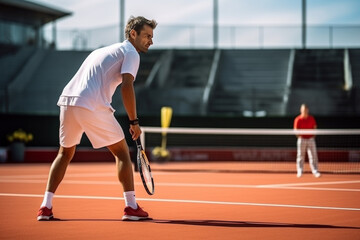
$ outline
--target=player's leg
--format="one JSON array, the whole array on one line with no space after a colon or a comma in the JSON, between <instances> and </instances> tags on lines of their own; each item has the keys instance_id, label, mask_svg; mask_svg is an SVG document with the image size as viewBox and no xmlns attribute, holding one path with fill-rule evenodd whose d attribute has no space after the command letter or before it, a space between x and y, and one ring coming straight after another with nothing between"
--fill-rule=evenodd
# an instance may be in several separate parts
<instances>
[{"instance_id":1,"label":"player's leg","mask_svg":"<svg viewBox=\"0 0 360 240\"><path fill-rule=\"evenodd\" d=\"M112 145L108 146L108 148L111 152L115 158L116 162L117 172L118 178L123 187L124 192L130 191L134 191L134 185L133 174L132 163L130 157L129 150L126 142L124 138L123 140Z\"/></svg>"},{"instance_id":2,"label":"player's leg","mask_svg":"<svg viewBox=\"0 0 360 240\"><path fill-rule=\"evenodd\" d=\"M67 167L74 155L76 147L74 146L69 148L60 147L59 151L57 155L50 168L46 191L44 195L43 201L40 207L38 214L37 220L41 221L42 220L49 220L53 218L52 207L52 200L55 192L62 180L65 174Z\"/></svg>"},{"instance_id":3,"label":"player's leg","mask_svg":"<svg viewBox=\"0 0 360 240\"><path fill-rule=\"evenodd\" d=\"M84 130L91 143L94 148L98 148L107 147L115 158L118 172L118 176L119 180L123 187L123 191L134 191L133 173L131 160L128 147L125 138L125 136L121 127L115 117L113 113L109 109L96 111L97 112L90 111L86 109L78 109L81 113L81 126Z\"/></svg>"},{"instance_id":4,"label":"player's leg","mask_svg":"<svg viewBox=\"0 0 360 240\"><path fill-rule=\"evenodd\" d=\"M62 180L65 174L68 165L72 159L74 155L76 149L76 145L80 143L83 132L81 125L78 120L78 108L74 107L60 107L60 120L59 137L60 147L57 156L53 162L50 170L48 182L46 191L54 193Z\"/></svg>"},{"instance_id":5,"label":"player's leg","mask_svg":"<svg viewBox=\"0 0 360 240\"><path fill-rule=\"evenodd\" d=\"M297 140L297 157L296 161L297 165L297 177L301 177L302 175L304 162L305 158L306 148L306 144L305 139L304 139L300 137Z\"/></svg>"},{"instance_id":6,"label":"player's leg","mask_svg":"<svg viewBox=\"0 0 360 240\"><path fill-rule=\"evenodd\" d=\"M48 180L46 190L43 201L38 212L37 220L48 220L53 217L52 208L52 200L55 192L62 180L65 174L68 165L72 159L75 152L76 146L80 141L83 131L77 120L76 115L77 115L76 108L70 107L60 107L60 122L59 135L60 147L57 155L50 168Z\"/></svg>"},{"instance_id":7,"label":"player's leg","mask_svg":"<svg viewBox=\"0 0 360 240\"><path fill-rule=\"evenodd\" d=\"M312 172L315 177L320 177L320 173L318 171L318 158L317 154L316 145L314 138L310 138L309 141L307 151L309 158L309 164Z\"/></svg>"},{"instance_id":8,"label":"player's leg","mask_svg":"<svg viewBox=\"0 0 360 240\"><path fill-rule=\"evenodd\" d=\"M58 153L50 168L49 176L47 184L46 191L54 193L61 182L62 181L69 163L72 159L74 155L76 148L76 146L71 147L69 148L65 148L61 146L60 147Z\"/></svg>"},{"instance_id":9,"label":"player's leg","mask_svg":"<svg viewBox=\"0 0 360 240\"><path fill-rule=\"evenodd\" d=\"M119 142L112 145L108 146L108 148L114 156L116 160L118 178L121 183L123 187L124 192L125 206L123 220L139 220L148 218L148 213L142 210L136 202L134 187L133 169L128 147L125 138Z\"/></svg>"},{"instance_id":10,"label":"player's leg","mask_svg":"<svg viewBox=\"0 0 360 240\"><path fill-rule=\"evenodd\" d=\"M132 164L128 148L122 128L114 116L113 112L108 109L101 111L93 112L85 109L81 109L82 114L78 117L81 118L81 125L93 146L95 148L107 147L115 158L117 168L118 178L123 188L126 207L124 212L125 212L123 219L128 220L137 220L147 218L148 214L141 209L136 202L135 194Z\"/></svg>"}]
</instances>

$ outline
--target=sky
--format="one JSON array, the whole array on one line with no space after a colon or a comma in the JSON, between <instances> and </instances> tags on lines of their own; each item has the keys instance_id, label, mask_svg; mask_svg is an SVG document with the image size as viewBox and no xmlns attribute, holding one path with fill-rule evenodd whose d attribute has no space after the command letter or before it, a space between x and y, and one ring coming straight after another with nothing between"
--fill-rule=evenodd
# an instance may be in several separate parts
<instances>
[{"instance_id":1,"label":"sky","mask_svg":"<svg viewBox=\"0 0 360 240\"><path fill-rule=\"evenodd\" d=\"M302 20L301 5L302 7L302 0L218 0L218 26L301 26ZM156 20L160 27L178 25L183 25L212 26L213 22L213 0L125 0L125 22L131 16L137 16L141 15L147 18ZM58 30L83 29L93 29L119 25L120 19L120 0L28 0L31 1L41 3L68 11L72 12L72 15L58 20L56 25ZM307 0L307 25L360 25L360 0ZM211 38L212 35L208 33L197 33L196 41L201 41L204 34L208 34L205 38ZM182 42L191 42L191 35ZM161 39L164 39L164 34L160 31ZM359 28L356 37L360 34ZM181 35L187 35L183 31ZM267 40L271 36L268 33ZM171 42L167 38L165 42ZM325 33L322 35L329 35Z\"/></svg>"},{"instance_id":2,"label":"sky","mask_svg":"<svg viewBox=\"0 0 360 240\"><path fill-rule=\"evenodd\" d=\"M219 10L219 25L288 25L301 24L301 4L302 0L218 0ZM136 16L142 15L148 18L155 19L161 24L166 25L198 24L201 25L211 25L213 20L213 0L175 0L125 0L125 19L127 19L132 15ZM59 20L57 24L59 28L95 28L119 23L119 0L33 0L31 1L43 3L63 9L72 12L72 16ZM332 25L335 24L360 24L360 0L307 0L307 20L308 24Z\"/></svg>"}]
</instances>

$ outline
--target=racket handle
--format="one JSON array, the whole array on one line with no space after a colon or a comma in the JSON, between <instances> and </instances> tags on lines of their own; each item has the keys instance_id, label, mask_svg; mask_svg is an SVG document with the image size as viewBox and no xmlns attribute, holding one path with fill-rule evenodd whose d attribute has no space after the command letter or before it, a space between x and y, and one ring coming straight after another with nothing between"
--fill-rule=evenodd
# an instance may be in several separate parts
<instances>
[{"instance_id":1,"label":"racket handle","mask_svg":"<svg viewBox=\"0 0 360 240\"><path fill-rule=\"evenodd\" d=\"M141 142L140 137L135 141L137 146L141 146Z\"/></svg>"}]
</instances>

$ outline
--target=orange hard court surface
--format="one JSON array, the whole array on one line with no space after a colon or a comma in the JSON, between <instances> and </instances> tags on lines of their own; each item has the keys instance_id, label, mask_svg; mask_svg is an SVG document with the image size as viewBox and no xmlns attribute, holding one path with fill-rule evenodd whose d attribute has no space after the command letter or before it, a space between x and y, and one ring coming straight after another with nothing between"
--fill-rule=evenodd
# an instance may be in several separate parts
<instances>
[{"instance_id":1,"label":"orange hard court surface","mask_svg":"<svg viewBox=\"0 0 360 240\"><path fill-rule=\"evenodd\" d=\"M360 175L324 174L318 179L309 174L304 174L302 178L297 178L293 173L246 173L236 170L241 168L241 163L180 163L152 164L155 185L155 195L151 196L147 195L141 184L139 174L135 172L136 196L139 204L149 213L153 220L137 222L125 222L121 221L124 204L121 187L117 180L114 163L71 163L65 177L54 198L54 214L58 221L40 222L36 221L36 214L42 200L50 164L0 164L0 239L176 239L331 239L360 239Z\"/></svg>"}]
</instances>

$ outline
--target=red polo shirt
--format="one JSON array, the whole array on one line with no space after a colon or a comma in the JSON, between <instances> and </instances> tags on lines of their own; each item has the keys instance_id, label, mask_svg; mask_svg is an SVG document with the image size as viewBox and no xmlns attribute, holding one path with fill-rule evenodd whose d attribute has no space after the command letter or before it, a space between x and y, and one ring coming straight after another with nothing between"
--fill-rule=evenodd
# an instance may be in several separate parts
<instances>
[{"instance_id":1,"label":"red polo shirt","mask_svg":"<svg viewBox=\"0 0 360 240\"><path fill-rule=\"evenodd\" d=\"M309 117L305 118L300 115L296 117L294 121L294 129L315 129L317 124L313 116L309 115L307 116ZM300 137L308 139L309 138L313 137L313 135L300 135Z\"/></svg>"}]
</instances>

